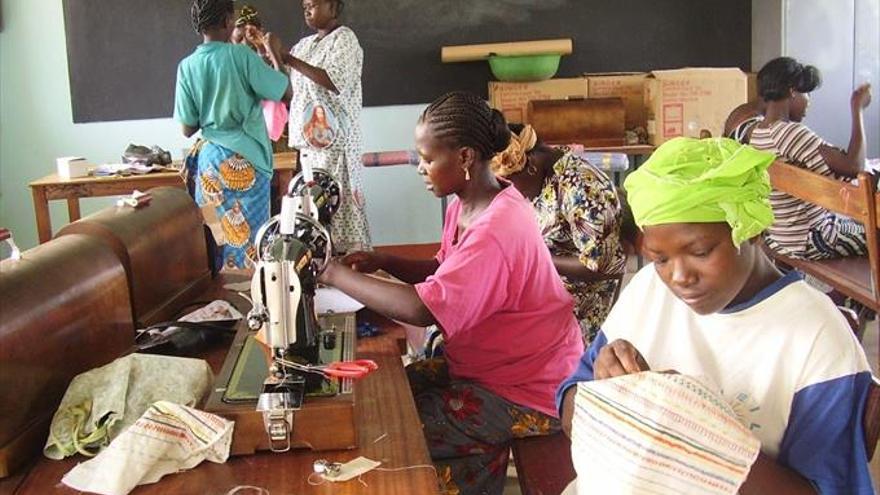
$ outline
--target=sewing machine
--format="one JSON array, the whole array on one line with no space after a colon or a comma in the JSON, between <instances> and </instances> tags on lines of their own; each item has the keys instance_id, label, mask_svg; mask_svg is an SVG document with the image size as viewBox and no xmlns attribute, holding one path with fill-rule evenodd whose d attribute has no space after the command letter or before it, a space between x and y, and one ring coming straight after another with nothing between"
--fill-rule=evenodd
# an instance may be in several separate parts
<instances>
[{"instance_id":1,"label":"sewing machine","mask_svg":"<svg viewBox=\"0 0 880 495\"><path fill-rule=\"evenodd\" d=\"M247 328L240 328L205 409L236 420L232 454L243 454L266 449L281 453L295 446L306 446L316 450L354 448L357 442L354 426L352 379L370 372L353 361L355 347L354 314L317 317L314 302L318 276L332 256L332 242L328 229L329 223L341 200L338 183L327 171L304 167L303 172L291 181L288 192L282 200L281 214L274 217L260 228L255 239L257 258L251 284L252 308L247 317Z\"/></svg>"}]
</instances>

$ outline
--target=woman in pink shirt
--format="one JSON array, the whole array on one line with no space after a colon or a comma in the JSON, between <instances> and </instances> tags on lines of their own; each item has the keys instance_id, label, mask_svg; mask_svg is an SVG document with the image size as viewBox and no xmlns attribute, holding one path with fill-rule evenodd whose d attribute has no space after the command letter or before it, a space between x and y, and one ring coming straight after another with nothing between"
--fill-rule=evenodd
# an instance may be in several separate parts
<instances>
[{"instance_id":1,"label":"woman in pink shirt","mask_svg":"<svg viewBox=\"0 0 880 495\"><path fill-rule=\"evenodd\" d=\"M575 367L583 347L578 324L572 315L573 303L556 272L530 205L511 183L497 179L488 166L493 155L505 149L511 136L502 115L473 94L458 92L443 95L424 111L416 128L416 143L421 159L418 169L430 191L440 198L453 193L457 197L448 207L439 253L431 260L410 260L379 253L355 253L327 267L321 282L337 287L376 311L403 322L423 326L435 324L443 331L446 344L444 358L427 360L406 369L444 493L502 493L511 438L547 434L560 430L554 402L554 389ZM407 284L386 281L363 275L378 269L389 272Z\"/></svg>"}]
</instances>

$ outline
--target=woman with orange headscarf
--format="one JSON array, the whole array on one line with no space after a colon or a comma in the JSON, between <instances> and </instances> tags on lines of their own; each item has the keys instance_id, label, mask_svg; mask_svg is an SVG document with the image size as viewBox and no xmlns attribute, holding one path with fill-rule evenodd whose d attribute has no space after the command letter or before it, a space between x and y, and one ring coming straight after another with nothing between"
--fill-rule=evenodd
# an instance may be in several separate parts
<instances>
[{"instance_id":1,"label":"woman with orange headscarf","mask_svg":"<svg viewBox=\"0 0 880 495\"><path fill-rule=\"evenodd\" d=\"M512 135L508 148L494 157L491 165L495 174L509 179L533 205L547 246L551 253L554 264L566 287L575 299L575 314L580 323L585 342L590 343L609 312L625 266L625 255L620 241L621 207L614 185L604 173L566 148L555 148L545 145L530 126L511 125Z\"/></svg>"}]
</instances>

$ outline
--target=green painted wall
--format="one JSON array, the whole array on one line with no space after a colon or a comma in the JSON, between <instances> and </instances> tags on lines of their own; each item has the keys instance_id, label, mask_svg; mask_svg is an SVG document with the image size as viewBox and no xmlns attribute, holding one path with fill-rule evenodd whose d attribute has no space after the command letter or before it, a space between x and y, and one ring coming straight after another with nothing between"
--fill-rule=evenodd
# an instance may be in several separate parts
<instances>
[{"instance_id":1,"label":"green painted wall","mask_svg":"<svg viewBox=\"0 0 880 495\"><path fill-rule=\"evenodd\" d=\"M37 244L33 205L28 183L54 171L56 157L73 155L84 156L94 163L117 161L129 142L149 145L158 144L178 158L189 142L180 133L178 125L170 119L81 124L72 124L62 0L3 0L0 39L0 225L11 229L20 247L27 248ZM374 243L378 245L436 242L440 234L440 208L438 200L426 192L413 166L365 170L365 189ZM413 128L423 105L366 108L362 117L366 151L405 149L413 147ZM51 202L53 229L57 230L67 222L66 202ZM84 215L111 204L111 198L82 200Z\"/></svg>"}]
</instances>

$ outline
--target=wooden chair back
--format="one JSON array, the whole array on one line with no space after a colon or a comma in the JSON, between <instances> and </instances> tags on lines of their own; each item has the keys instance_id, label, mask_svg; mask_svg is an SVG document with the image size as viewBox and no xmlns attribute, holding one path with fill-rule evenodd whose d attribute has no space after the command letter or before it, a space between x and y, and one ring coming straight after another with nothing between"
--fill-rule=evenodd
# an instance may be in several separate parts
<instances>
[{"instance_id":1,"label":"wooden chair back","mask_svg":"<svg viewBox=\"0 0 880 495\"><path fill-rule=\"evenodd\" d=\"M774 189L822 207L835 213L849 217L863 225L866 231L866 242L868 249L866 260L855 258L815 261L794 260L790 258L776 256L784 262L815 276L849 296L876 310L880 307L880 240L878 236L877 210L880 199L876 197L876 187L871 176L865 172L858 173L858 185L818 174L785 162L777 161L769 169L770 180ZM861 264L867 261L870 272L865 279L864 268Z\"/></svg>"}]
</instances>

